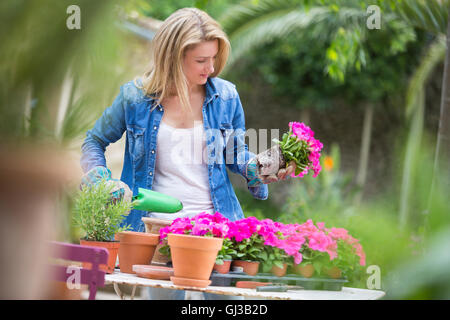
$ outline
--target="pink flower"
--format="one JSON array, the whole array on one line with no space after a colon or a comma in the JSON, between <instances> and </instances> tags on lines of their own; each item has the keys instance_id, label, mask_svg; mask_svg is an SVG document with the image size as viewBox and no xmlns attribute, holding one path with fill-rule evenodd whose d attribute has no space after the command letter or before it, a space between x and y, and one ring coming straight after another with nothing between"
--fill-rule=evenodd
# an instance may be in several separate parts
<instances>
[{"instance_id":1,"label":"pink flower","mask_svg":"<svg viewBox=\"0 0 450 320\"><path fill-rule=\"evenodd\" d=\"M210 234L215 237L219 237L224 238L229 232L229 226L230 220L224 217L218 212L213 215L203 212L191 218L178 218L173 221L171 225L160 229L160 240L161 242L166 238L169 233L182 234L189 234L199 236L203 236L207 234Z\"/></svg>"},{"instance_id":2,"label":"pink flower","mask_svg":"<svg viewBox=\"0 0 450 320\"><path fill-rule=\"evenodd\" d=\"M324 145L318 140L314 138L314 133L311 128L307 126L303 123L295 122L289 122L290 131L292 131L293 135L297 137L297 139L306 142L307 147L308 145L309 153L308 158L309 162L304 170L301 171L298 175L292 174L292 177L302 177L306 175L310 169L313 171L313 177L317 177L321 170L320 159L319 161L321 151Z\"/></svg>"}]
</instances>

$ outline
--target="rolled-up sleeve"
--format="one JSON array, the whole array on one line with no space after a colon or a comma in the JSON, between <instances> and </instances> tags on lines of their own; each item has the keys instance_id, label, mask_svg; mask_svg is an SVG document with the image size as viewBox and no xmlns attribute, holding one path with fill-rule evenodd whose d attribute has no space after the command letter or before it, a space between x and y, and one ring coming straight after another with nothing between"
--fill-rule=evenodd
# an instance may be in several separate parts
<instances>
[{"instance_id":1,"label":"rolled-up sleeve","mask_svg":"<svg viewBox=\"0 0 450 320\"><path fill-rule=\"evenodd\" d=\"M229 137L227 145L224 151L224 155L225 159L233 158L233 161L226 161L226 165L232 172L242 175L249 183L249 177L247 177L247 165L250 159L256 156L256 155L248 150L248 146L245 142L245 120L244 111L239 96L236 91L236 96L233 100L234 114L232 122L233 131ZM251 187L247 185L248 189L254 198L264 200L268 198L268 186L265 184L259 184L259 185Z\"/></svg>"},{"instance_id":2,"label":"rolled-up sleeve","mask_svg":"<svg viewBox=\"0 0 450 320\"><path fill-rule=\"evenodd\" d=\"M96 122L93 128L86 133L86 137L81 147L82 155L80 161L83 172L87 172L97 166L102 166L107 167L104 153L108 145L115 142L121 138L126 129L125 114L125 100L122 86L118 95L113 102L112 105L105 110L102 115Z\"/></svg>"}]
</instances>

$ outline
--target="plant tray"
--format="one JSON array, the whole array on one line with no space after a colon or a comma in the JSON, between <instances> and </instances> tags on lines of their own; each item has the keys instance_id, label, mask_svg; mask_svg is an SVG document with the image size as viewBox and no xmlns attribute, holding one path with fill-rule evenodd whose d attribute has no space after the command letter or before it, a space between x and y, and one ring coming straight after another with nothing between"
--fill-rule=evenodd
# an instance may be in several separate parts
<instances>
[{"instance_id":1,"label":"plant tray","mask_svg":"<svg viewBox=\"0 0 450 320\"><path fill-rule=\"evenodd\" d=\"M282 277L278 277L270 273L259 273L253 277L243 272L231 271L226 274L221 274L215 271L213 271L210 278L212 281L211 286L235 286L236 281L251 281L268 282L281 284L301 286L306 290L318 290L337 291L341 291L344 284L349 281L346 279L315 278L307 278L301 277L295 274L288 274Z\"/></svg>"}]
</instances>

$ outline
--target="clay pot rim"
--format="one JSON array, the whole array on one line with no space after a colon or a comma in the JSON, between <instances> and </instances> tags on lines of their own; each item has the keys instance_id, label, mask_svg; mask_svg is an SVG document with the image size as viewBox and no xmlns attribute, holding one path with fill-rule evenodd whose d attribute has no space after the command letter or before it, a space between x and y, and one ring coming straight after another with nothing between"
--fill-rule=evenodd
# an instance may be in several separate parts
<instances>
[{"instance_id":1,"label":"clay pot rim","mask_svg":"<svg viewBox=\"0 0 450 320\"><path fill-rule=\"evenodd\" d=\"M201 251L220 250L222 247L223 242L223 238L209 237L188 235L182 234L168 234L168 242L169 246L173 247L190 248ZM199 247L199 242L202 242L203 247ZM184 240L189 239L189 242ZM205 244L208 243L208 245Z\"/></svg>"},{"instance_id":2,"label":"clay pot rim","mask_svg":"<svg viewBox=\"0 0 450 320\"><path fill-rule=\"evenodd\" d=\"M118 234L118 238L120 242L120 243L124 244L145 245L157 245L159 242L159 235L155 234L141 232L129 231L124 231L119 233Z\"/></svg>"},{"instance_id":3,"label":"clay pot rim","mask_svg":"<svg viewBox=\"0 0 450 320\"><path fill-rule=\"evenodd\" d=\"M232 261L240 261L250 263L258 263L259 265L260 261L246 260L237 260L233 259Z\"/></svg>"},{"instance_id":4,"label":"clay pot rim","mask_svg":"<svg viewBox=\"0 0 450 320\"><path fill-rule=\"evenodd\" d=\"M254 289L257 287L261 286L265 286L272 285L272 282L268 282L250 281L238 281L235 286L238 288L241 288Z\"/></svg>"},{"instance_id":5,"label":"clay pot rim","mask_svg":"<svg viewBox=\"0 0 450 320\"><path fill-rule=\"evenodd\" d=\"M164 266L142 265L133 265L132 270L136 273L138 277L140 277L159 280L169 280L172 275L173 277L174 273L174 272L173 268L166 267Z\"/></svg>"},{"instance_id":6,"label":"clay pot rim","mask_svg":"<svg viewBox=\"0 0 450 320\"><path fill-rule=\"evenodd\" d=\"M173 221L172 220L168 220L159 218L146 217L142 217L142 221L146 224L156 224L167 225L165 226L171 225Z\"/></svg>"},{"instance_id":7,"label":"clay pot rim","mask_svg":"<svg viewBox=\"0 0 450 320\"><path fill-rule=\"evenodd\" d=\"M224 263L226 262L230 262L231 265L232 260L230 259L222 259ZM216 264L216 263L215 262L215 264Z\"/></svg>"},{"instance_id":8,"label":"clay pot rim","mask_svg":"<svg viewBox=\"0 0 450 320\"><path fill-rule=\"evenodd\" d=\"M80 239L80 245L84 245L88 246L90 244L101 244L102 246L109 247L118 247L120 246L120 242L118 241L94 241L90 240ZM84 242L84 244L81 243Z\"/></svg>"},{"instance_id":9,"label":"clay pot rim","mask_svg":"<svg viewBox=\"0 0 450 320\"><path fill-rule=\"evenodd\" d=\"M171 276L170 279L172 282L174 284L178 286L193 287L201 288L205 288L210 285L212 281L208 279L209 280L203 280L187 278ZM186 281L189 281L193 283L191 285L181 284L182 283ZM176 283L177 281L178 283L178 284Z\"/></svg>"}]
</instances>

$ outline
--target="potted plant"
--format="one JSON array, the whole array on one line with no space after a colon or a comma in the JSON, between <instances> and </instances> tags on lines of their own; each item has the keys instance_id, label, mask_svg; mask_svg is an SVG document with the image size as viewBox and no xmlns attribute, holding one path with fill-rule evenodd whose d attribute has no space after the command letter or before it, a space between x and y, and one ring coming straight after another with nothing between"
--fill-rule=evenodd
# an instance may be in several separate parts
<instances>
[{"instance_id":1,"label":"potted plant","mask_svg":"<svg viewBox=\"0 0 450 320\"><path fill-rule=\"evenodd\" d=\"M257 155L254 160L259 171L259 175L274 175L278 172L279 168L285 168L291 162L295 162L296 166L295 172L291 175L294 177L304 177L311 169L314 173L312 177L316 177L321 171L320 159L320 154L323 147L322 143L318 140L314 138L314 133L309 127L302 123L296 122L289 122L289 131L283 134L281 141L273 139L276 144L271 148Z\"/></svg>"},{"instance_id":2,"label":"potted plant","mask_svg":"<svg viewBox=\"0 0 450 320\"><path fill-rule=\"evenodd\" d=\"M79 193L77 198L75 199L73 220L75 225L85 233L85 237L79 240L81 245L102 247L107 249L109 253L108 263L107 266L101 266L101 269L111 274L114 270L120 242L114 240L115 234L129 229L129 226L120 227L122 222L131 209L131 203L123 200L112 202L110 193L114 185L108 185L104 179L95 185L91 186L85 186ZM91 267L86 265L87 268Z\"/></svg>"},{"instance_id":3,"label":"potted plant","mask_svg":"<svg viewBox=\"0 0 450 320\"><path fill-rule=\"evenodd\" d=\"M327 253L315 250L310 249L306 244L301 250L302 254L302 260L300 263L292 265L292 269L294 273L301 275L306 278L310 278L316 273L320 275L323 267L330 259Z\"/></svg>"},{"instance_id":4,"label":"potted plant","mask_svg":"<svg viewBox=\"0 0 450 320\"><path fill-rule=\"evenodd\" d=\"M244 272L250 275L256 275L258 272L260 264L263 260L262 256L264 249L264 239L258 231L261 228L259 220L254 217L250 217L242 219L230 223L230 229L228 234L233 244L233 248L236 252L235 260L232 261L232 266L242 267Z\"/></svg>"},{"instance_id":5,"label":"potted plant","mask_svg":"<svg viewBox=\"0 0 450 320\"><path fill-rule=\"evenodd\" d=\"M207 287L211 282L209 279L215 263L217 255L223 244L223 238L228 230L228 219L224 218L220 213L217 212L213 215L205 213L201 213L192 218L176 218L170 226L160 229L160 238L162 242L167 238L174 270L174 276L170 279L174 284L198 287ZM163 247L163 251L168 252L167 248Z\"/></svg>"},{"instance_id":6,"label":"potted plant","mask_svg":"<svg viewBox=\"0 0 450 320\"><path fill-rule=\"evenodd\" d=\"M303 236L298 233L294 225L286 224L286 225L279 222L275 222L270 219L265 219L260 222L260 226L258 232L264 239L264 250L261 256L263 260L263 272L271 272L280 277L285 275L288 267L301 258L299 251L305 240Z\"/></svg>"},{"instance_id":7,"label":"potted plant","mask_svg":"<svg viewBox=\"0 0 450 320\"><path fill-rule=\"evenodd\" d=\"M281 277L285 275L287 270L287 266L291 265L290 261L290 257L288 256L284 250L277 247L271 246L266 245L264 250L261 256L264 261L262 264L262 272L272 272L275 276Z\"/></svg>"},{"instance_id":8,"label":"potted plant","mask_svg":"<svg viewBox=\"0 0 450 320\"><path fill-rule=\"evenodd\" d=\"M223 241L223 244L221 249L218 253L214 266L213 270L214 270L222 274L224 274L228 273L230 269L231 263L234 257L237 257L237 251L232 247L233 245L232 241L229 238L225 237Z\"/></svg>"},{"instance_id":9,"label":"potted plant","mask_svg":"<svg viewBox=\"0 0 450 320\"><path fill-rule=\"evenodd\" d=\"M327 233L336 243L337 253L335 258L328 260L324 267L324 272L330 277L335 279L343 277L350 278L358 267L365 265L365 253L359 241L351 236L346 229L340 228L332 228L330 229L326 229Z\"/></svg>"},{"instance_id":10,"label":"potted plant","mask_svg":"<svg viewBox=\"0 0 450 320\"><path fill-rule=\"evenodd\" d=\"M145 232L148 233L155 234L159 236L161 228L171 225L172 220L159 219L157 218L143 217L142 220L145 225ZM163 243L159 243L157 246L151 262L158 265L166 265L170 261L169 257L169 253L166 249L166 252L161 248L168 244L166 239Z\"/></svg>"}]
</instances>

